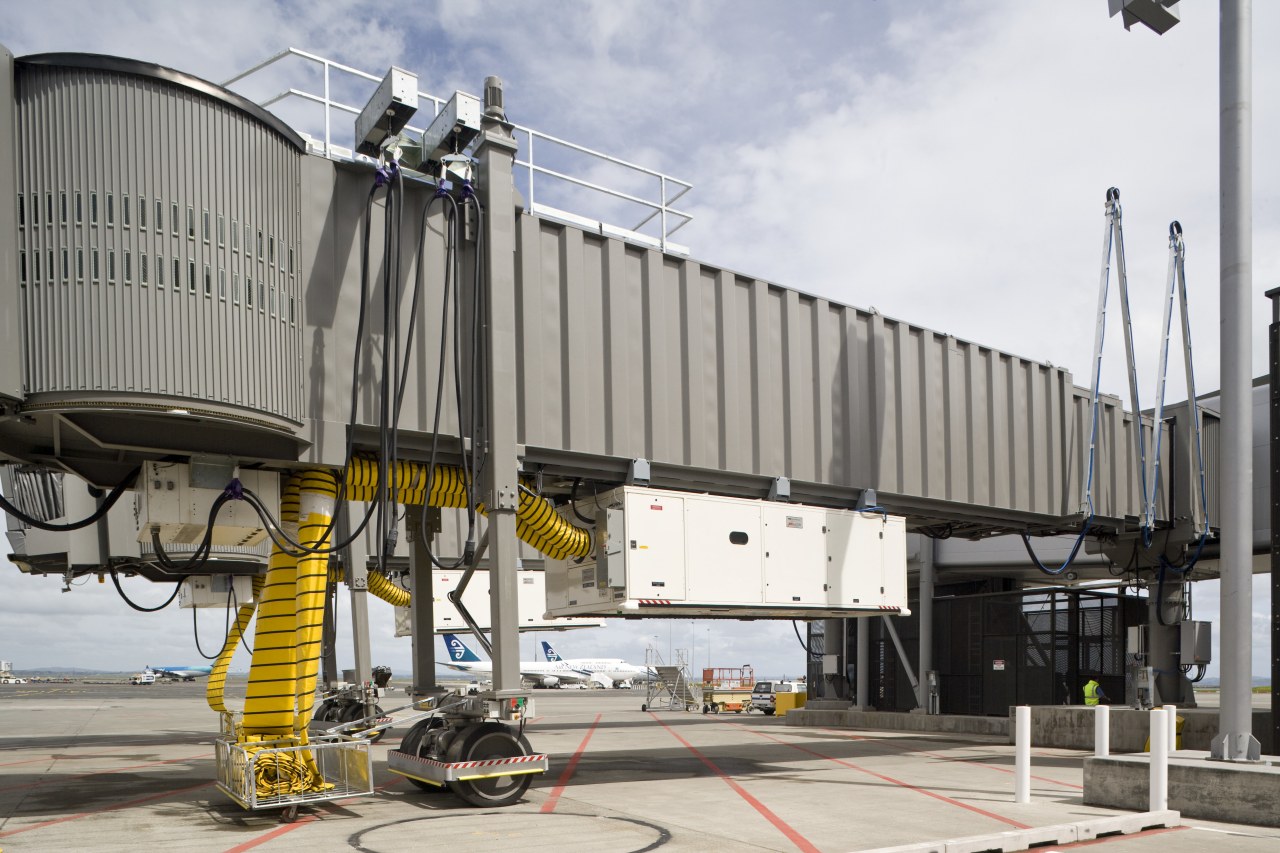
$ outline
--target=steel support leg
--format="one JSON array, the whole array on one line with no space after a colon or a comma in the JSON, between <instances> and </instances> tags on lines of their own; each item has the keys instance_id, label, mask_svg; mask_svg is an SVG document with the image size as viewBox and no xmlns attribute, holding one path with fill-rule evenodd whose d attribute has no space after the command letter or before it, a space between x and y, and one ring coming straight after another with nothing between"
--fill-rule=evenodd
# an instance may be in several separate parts
<instances>
[{"instance_id":1,"label":"steel support leg","mask_svg":"<svg viewBox=\"0 0 1280 853\"><path fill-rule=\"evenodd\" d=\"M414 699L432 697L442 692L435 682L435 646L432 581L432 567L428 551L430 531L422 529L420 512L411 506L406 516L406 536L409 552L411 601L410 605L412 640L412 669L411 694Z\"/></svg>"},{"instance_id":2,"label":"steel support leg","mask_svg":"<svg viewBox=\"0 0 1280 853\"><path fill-rule=\"evenodd\" d=\"M487 354L485 383L487 450L484 489L488 506L493 679L494 692L520 692L522 684L518 639L518 545L515 515L519 499L517 425L515 250L516 206L512 171L517 146L503 112L501 80L488 77L485 87L485 110L482 139L475 152L479 162L480 197L484 205L483 255L476 259L485 269L486 340Z\"/></svg>"},{"instance_id":3,"label":"steel support leg","mask_svg":"<svg viewBox=\"0 0 1280 853\"><path fill-rule=\"evenodd\" d=\"M870 619L865 617L855 619L857 628L856 671L856 690L855 703L857 708L861 710L868 710L872 707L869 690L870 654Z\"/></svg>"},{"instance_id":4,"label":"steel support leg","mask_svg":"<svg viewBox=\"0 0 1280 853\"><path fill-rule=\"evenodd\" d=\"M919 667L918 684L929 685L928 673L933 669L932 653L933 645L933 619L934 613L933 602L935 587L935 539L922 536L920 544L919 601L918 609L919 627L919 648L918 655ZM921 706L928 712L933 712L928 702L922 701ZM921 691L917 690L918 697Z\"/></svg>"},{"instance_id":5,"label":"steel support leg","mask_svg":"<svg viewBox=\"0 0 1280 853\"><path fill-rule=\"evenodd\" d=\"M909 659L891 618L883 615L882 619L894 645L903 668L911 685L916 702L918 708L925 706L921 696L920 684L911 665Z\"/></svg>"}]
</instances>

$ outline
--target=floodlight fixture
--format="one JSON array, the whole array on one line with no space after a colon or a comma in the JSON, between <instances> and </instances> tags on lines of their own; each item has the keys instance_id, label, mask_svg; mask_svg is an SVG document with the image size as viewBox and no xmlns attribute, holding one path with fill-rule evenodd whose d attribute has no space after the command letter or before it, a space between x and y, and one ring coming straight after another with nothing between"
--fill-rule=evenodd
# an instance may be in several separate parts
<instances>
[{"instance_id":1,"label":"floodlight fixture","mask_svg":"<svg viewBox=\"0 0 1280 853\"><path fill-rule=\"evenodd\" d=\"M1134 23L1141 23L1159 34L1164 34L1181 20L1178 8L1179 0L1108 0L1110 17L1121 14L1125 29L1129 30Z\"/></svg>"},{"instance_id":2,"label":"floodlight fixture","mask_svg":"<svg viewBox=\"0 0 1280 853\"><path fill-rule=\"evenodd\" d=\"M445 156L460 153L472 142L481 131L481 101L474 96L456 91L437 115L422 137L422 161L441 162Z\"/></svg>"},{"instance_id":3,"label":"floodlight fixture","mask_svg":"<svg viewBox=\"0 0 1280 853\"><path fill-rule=\"evenodd\" d=\"M357 118L355 124L356 149L359 153L375 158L389 139L396 137L418 109L417 77L412 73L392 66Z\"/></svg>"}]
</instances>

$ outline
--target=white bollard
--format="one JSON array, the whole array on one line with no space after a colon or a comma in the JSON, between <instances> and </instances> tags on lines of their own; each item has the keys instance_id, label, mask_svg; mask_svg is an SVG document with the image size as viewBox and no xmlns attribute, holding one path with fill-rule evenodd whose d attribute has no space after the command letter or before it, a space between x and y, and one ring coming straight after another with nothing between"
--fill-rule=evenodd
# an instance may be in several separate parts
<instances>
[{"instance_id":1,"label":"white bollard","mask_svg":"<svg viewBox=\"0 0 1280 853\"><path fill-rule=\"evenodd\" d=\"M1029 706L1018 706L1015 711L1015 803L1027 804L1031 802L1030 789L1031 714Z\"/></svg>"},{"instance_id":2,"label":"white bollard","mask_svg":"<svg viewBox=\"0 0 1280 853\"><path fill-rule=\"evenodd\" d=\"M1109 706L1100 704L1095 707L1095 757L1109 757Z\"/></svg>"},{"instance_id":3,"label":"white bollard","mask_svg":"<svg viewBox=\"0 0 1280 853\"><path fill-rule=\"evenodd\" d=\"M1170 753L1177 752L1177 706L1170 704L1164 704L1162 709L1167 712L1168 732L1168 748Z\"/></svg>"},{"instance_id":4,"label":"white bollard","mask_svg":"<svg viewBox=\"0 0 1280 853\"><path fill-rule=\"evenodd\" d=\"M1161 709L1153 709L1150 713L1150 763L1149 786L1149 810L1154 812L1168 809L1168 713Z\"/></svg>"}]
</instances>

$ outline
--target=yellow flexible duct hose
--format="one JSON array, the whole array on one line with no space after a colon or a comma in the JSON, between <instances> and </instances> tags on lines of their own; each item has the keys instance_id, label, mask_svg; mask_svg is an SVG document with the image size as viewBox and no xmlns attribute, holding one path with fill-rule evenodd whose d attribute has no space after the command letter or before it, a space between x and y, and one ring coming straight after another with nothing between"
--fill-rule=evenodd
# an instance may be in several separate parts
<instances>
[{"instance_id":1,"label":"yellow flexible duct hose","mask_svg":"<svg viewBox=\"0 0 1280 853\"><path fill-rule=\"evenodd\" d=\"M322 634L328 571L328 556L324 554L305 554L297 562L295 604L295 659L297 663L295 732L305 732L311 716L322 648ZM325 549L331 537L331 525L337 493L337 483L334 474L328 471L308 471L301 475L301 502L298 518L298 542L308 548Z\"/></svg>"},{"instance_id":2,"label":"yellow flexible duct hose","mask_svg":"<svg viewBox=\"0 0 1280 853\"><path fill-rule=\"evenodd\" d=\"M408 607L411 601L411 596L410 592L397 585L384 575L378 572L369 572L367 578L369 592L396 607Z\"/></svg>"},{"instance_id":3,"label":"yellow flexible duct hose","mask_svg":"<svg viewBox=\"0 0 1280 853\"><path fill-rule=\"evenodd\" d=\"M255 637L242 725L244 734L271 737L288 737L294 734L296 698L295 630L296 622L295 608L297 560L275 545L270 558L255 626ZM281 524L287 529L296 524L298 517L300 476L294 475L287 484L281 498Z\"/></svg>"},{"instance_id":4,"label":"yellow flexible duct hose","mask_svg":"<svg viewBox=\"0 0 1280 853\"><path fill-rule=\"evenodd\" d=\"M230 713L225 705L224 699L225 685L228 669L237 647L255 611L266 580L264 576L258 575L252 578L253 597L254 601L240 606L237 611L236 619L212 668L206 686L206 697L210 708L225 715Z\"/></svg>"},{"instance_id":5,"label":"yellow flexible duct hose","mask_svg":"<svg viewBox=\"0 0 1280 853\"><path fill-rule=\"evenodd\" d=\"M370 571L367 575L367 585L368 591L377 597L397 607L408 607L411 600L410 592L401 587L379 572ZM345 574L342 568L335 566L330 566L328 573L328 582L333 583L339 583L345 581Z\"/></svg>"},{"instance_id":6,"label":"yellow flexible duct hose","mask_svg":"<svg viewBox=\"0 0 1280 853\"><path fill-rule=\"evenodd\" d=\"M554 559L590 556L592 548L591 532L575 526L558 513L549 501L521 489L517 513L517 535L536 549ZM443 507L462 507L466 505L465 473L461 468L450 466L436 466L429 495L426 494L426 466L415 462L398 462L392 474L392 499L400 504L421 505L425 496L428 505ZM379 489L377 460L367 457L356 457L347 468L346 497L351 500L370 501L376 497ZM487 509L483 504L477 508L487 516Z\"/></svg>"}]
</instances>

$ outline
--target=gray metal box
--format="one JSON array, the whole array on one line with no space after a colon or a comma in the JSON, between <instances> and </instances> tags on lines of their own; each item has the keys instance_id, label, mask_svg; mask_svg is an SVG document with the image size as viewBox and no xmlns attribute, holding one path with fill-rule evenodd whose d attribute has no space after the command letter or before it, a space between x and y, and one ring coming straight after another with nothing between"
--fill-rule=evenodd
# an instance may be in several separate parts
<instances>
[{"instance_id":1,"label":"gray metal box","mask_svg":"<svg viewBox=\"0 0 1280 853\"><path fill-rule=\"evenodd\" d=\"M1211 646L1212 634L1212 623L1208 621L1184 621L1180 627L1180 664L1185 665L1194 665L1209 664L1212 660Z\"/></svg>"}]
</instances>

